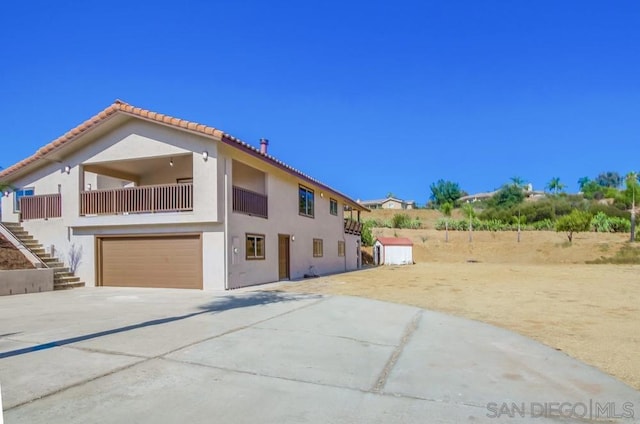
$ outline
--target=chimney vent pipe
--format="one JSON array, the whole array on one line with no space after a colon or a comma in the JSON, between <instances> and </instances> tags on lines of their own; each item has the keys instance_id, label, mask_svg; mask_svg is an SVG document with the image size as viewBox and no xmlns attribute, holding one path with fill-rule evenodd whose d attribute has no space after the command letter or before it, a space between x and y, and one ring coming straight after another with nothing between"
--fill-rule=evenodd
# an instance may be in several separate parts
<instances>
[{"instance_id":1,"label":"chimney vent pipe","mask_svg":"<svg viewBox=\"0 0 640 424\"><path fill-rule=\"evenodd\" d=\"M268 146L269 142L268 139L262 138L260 140L260 153L264 155L267 155Z\"/></svg>"}]
</instances>

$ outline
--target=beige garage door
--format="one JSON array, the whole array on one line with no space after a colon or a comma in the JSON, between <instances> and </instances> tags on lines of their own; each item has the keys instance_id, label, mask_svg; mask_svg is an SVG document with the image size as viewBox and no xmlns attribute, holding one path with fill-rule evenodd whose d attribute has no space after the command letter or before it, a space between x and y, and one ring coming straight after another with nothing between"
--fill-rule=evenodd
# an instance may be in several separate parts
<instances>
[{"instance_id":1,"label":"beige garage door","mask_svg":"<svg viewBox=\"0 0 640 424\"><path fill-rule=\"evenodd\" d=\"M202 255L200 234L192 235L132 236L104 237L98 238L98 284L104 286L134 287L175 288L191 288L202 289Z\"/></svg>"}]
</instances>

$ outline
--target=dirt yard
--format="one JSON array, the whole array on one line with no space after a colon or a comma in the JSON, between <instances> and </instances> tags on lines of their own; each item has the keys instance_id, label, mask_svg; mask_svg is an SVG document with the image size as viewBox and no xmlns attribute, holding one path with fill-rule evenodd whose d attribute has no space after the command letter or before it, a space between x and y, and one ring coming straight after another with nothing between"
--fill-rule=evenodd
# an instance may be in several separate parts
<instances>
[{"instance_id":1,"label":"dirt yard","mask_svg":"<svg viewBox=\"0 0 640 424\"><path fill-rule=\"evenodd\" d=\"M564 234L552 232L522 232L520 244L515 233L475 232L471 244L466 232L450 232L447 244L444 231L375 229L373 235L406 236L414 241L414 266L387 266L280 285L275 289L292 291L359 296L412 305L478 320L512 330L548 345L582 361L593 365L640 390L640 361L637 356L640 351L640 265L587 265L584 261L613 256L626 243L627 235L586 233L575 235L573 244L569 244Z\"/></svg>"},{"instance_id":2,"label":"dirt yard","mask_svg":"<svg viewBox=\"0 0 640 424\"><path fill-rule=\"evenodd\" d=\"M33 265L10 243L0 234L0 270L25 269L33 268Z\"/></svg>"}]
</instances>

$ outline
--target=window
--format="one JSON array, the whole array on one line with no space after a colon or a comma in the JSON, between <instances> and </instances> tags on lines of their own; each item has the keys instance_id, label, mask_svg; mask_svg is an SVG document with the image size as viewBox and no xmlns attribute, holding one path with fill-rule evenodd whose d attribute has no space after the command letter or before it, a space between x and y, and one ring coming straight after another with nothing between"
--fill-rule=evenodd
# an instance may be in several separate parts
<instances>
[{"instance_id":1,"label":"window","mask_svg":"<svg viewBox=\"0 0 640 424\"><path fill-rule=\"evenodd\" d=\"M337 200L333 199L330 199L330 214L333 215L337 215L338 213L338 204Z\"/></svg>"},{"instance_id":2,"label":"window","mask_svg":"<svg viewBox=\"0 0 640 424\"><path fill-rule=\"evenodd\" d=\"M321 239L313 239L313 256L316 257L322 257L323 255L323 240Z\"/></svg>"},{"instance_id":3,"label":"window","mask_svg":"<svg viewBox=\"0 0 640 424\"><path fill-rule=\"evenodd\" d=\"M345 255L345 241L338 241L338 256L340 257L344 257Z\"/></svg>"},{"instance_id":4,"label":"window","mask_svg":"<svg viewBox=\"0 0 640 424\"><path fill-rule=\"evenodd\" d=\"M313 190L307 188L301 185L299 187L299 214L305 216L314 217L314 194Z\"/></svg>"},{"instance_id":5,"label":"window","mask_svg":"<svg viewBox=\"0 0 640 424\"><path fill-rule=\"evenodd\" d=\"M20 212L20 198L27 196L32 196L36 193L34 188L25 188L20 190L16 190L14 194L14 212Z\"/></svg>"},{"instance_id":6,"label":"window","mask_svg":"<svg viewBox=\"0 0 640 424\"><path fill-rule=\"evenodd\" d=\"M250 234L246 234L246 260L265 260L265 235Z\"/></svg>"}]
</instances>

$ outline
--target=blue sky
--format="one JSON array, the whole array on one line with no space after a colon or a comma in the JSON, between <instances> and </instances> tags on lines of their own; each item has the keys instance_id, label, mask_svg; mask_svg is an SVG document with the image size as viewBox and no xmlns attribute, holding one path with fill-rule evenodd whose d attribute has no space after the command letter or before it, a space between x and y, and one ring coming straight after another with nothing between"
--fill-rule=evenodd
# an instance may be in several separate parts
<instances>
[{"instance_id":1,"label":"blue sky","mask_svg":"<svg viewBox=\"0 0 640 424\"><path fill-rule=\"evenodd\" d=\"M624 174L640 167L640 1L628 0L611 2L582 0L495 1L491 0L389 1L146 1L66 2L5 2L1 12L0 111L1 167L15 163L120 98L137 106L214 126L256 146L260 137L270 138L270 153L356 199L383 198L388 192L423 203L429 198L429 185L440 178L455 181L468 193L495 189L516 175L540 189L554 176L576 191L578 178L611 170Z\"/></svg>"}]
</instances>

